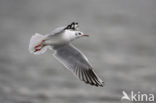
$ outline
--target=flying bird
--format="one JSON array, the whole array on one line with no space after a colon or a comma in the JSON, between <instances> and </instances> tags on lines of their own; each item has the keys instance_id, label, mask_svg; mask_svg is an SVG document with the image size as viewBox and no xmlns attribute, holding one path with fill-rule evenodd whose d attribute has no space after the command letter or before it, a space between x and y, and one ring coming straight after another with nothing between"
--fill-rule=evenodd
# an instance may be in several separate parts
<instances>
[{"instance_id":1,"label":"flying bird","mask_svg":"<svg viewBox=\"0 0 156 103\"><path fill-rule=\"evenodd\" d=\"M62 27L58 27L48 34L44 35L37 33L31 37L29 47L30 54L31 53L38 55L43 54L49 47L49 49L53 49L56 52L52 54L54 55L53 56L59 61L68 69L78 78L88 84L96 86L100 86L103 87L103 82L97 75L94 71L87 58L83 53L71 44L72 41L79 38L83 37L87 37L89 36L78 30L78 23L76 22L72 22L72 23L66 26Z\"/></svg>"}]
</instances>

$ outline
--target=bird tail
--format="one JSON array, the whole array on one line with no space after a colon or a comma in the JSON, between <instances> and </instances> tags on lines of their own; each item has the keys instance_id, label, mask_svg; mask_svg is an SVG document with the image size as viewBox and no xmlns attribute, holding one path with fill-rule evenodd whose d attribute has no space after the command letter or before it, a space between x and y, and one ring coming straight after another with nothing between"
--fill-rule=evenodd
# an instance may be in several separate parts
<instances>
[{"instance_id":1,"label":"bird tail","mask_svg":"<svg viewBox=\"0 0 156 103\"><path fill-rule=\"evenodd\" d=\"M43 54L45 51L46 53L46 51L48 47L43 45L43 41L45 40L46 36L47 35L42 35L38 33L36 33L31 37L29 45L29 52L33 54L38 55Z\"/></svg>"}]
</instances>

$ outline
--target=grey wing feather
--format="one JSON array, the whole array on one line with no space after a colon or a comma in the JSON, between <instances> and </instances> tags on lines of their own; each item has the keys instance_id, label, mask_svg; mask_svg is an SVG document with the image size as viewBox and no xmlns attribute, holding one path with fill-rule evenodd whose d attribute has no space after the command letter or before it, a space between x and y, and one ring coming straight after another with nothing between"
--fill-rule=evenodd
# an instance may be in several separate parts
<instances>
[{"instance_id":1,"label":"grey wing feather","mask_svg":"<svg viewBox=\"0 0 156 103\"><path fill-rule=\"evenodd\" d=\"M85 55L84 55L76 48L69 44L66 44L66 45L54 47L54 48L56 51L54 55L64 66L74 73L77 78L78 76L78 78L86 83L97 86L103 86L103 82L96 74L89 63L88 60Z\"/></svg>"}]
</instances>

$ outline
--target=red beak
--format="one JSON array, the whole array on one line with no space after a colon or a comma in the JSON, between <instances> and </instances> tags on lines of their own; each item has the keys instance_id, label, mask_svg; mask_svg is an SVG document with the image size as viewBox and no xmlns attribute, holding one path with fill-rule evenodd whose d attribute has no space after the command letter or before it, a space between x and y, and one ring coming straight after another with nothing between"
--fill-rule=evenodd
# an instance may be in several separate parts
<instances>
[{"instance_id":1,"label":"red beak","mask_svg":"<svg viewBox=\"0 0 156 103\"><path fill-rule=\"evenodd\" d=\"M81 36L89 37L89 35L85 34L84 34Z\"/></svg>"}]
</instances>

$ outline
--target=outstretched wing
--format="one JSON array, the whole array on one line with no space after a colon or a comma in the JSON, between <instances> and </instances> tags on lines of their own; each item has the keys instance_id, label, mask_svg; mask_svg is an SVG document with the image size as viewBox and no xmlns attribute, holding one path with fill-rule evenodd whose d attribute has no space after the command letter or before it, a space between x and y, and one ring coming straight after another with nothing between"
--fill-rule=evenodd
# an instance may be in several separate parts
<instances>
[{"instance_id":1,"label":"outstretched wing","mask_svg":"<svg viewBox=\"0 0 156 103\"><path fill-rule=\"evenodd\" d=\"M65 29L78 30L78 22L72 22L71 24L67 25L67 27Z\"/></svg>"},{"instance_id":2,"label":"outstretched wing","mask_svg":"<svg viewBox=\"0 0 156 103\"><path fill-rule=\"evenodd\" d=\"M67 45L59 46L54 47L54 48L56 51L54 55L64 66L74 73L77 78L78 76L78 78L86 83L97 86L103 86L103 82L96 74L89 63L88 60L85 55L84 55L76 48L69 44L65 44Z\"/></svg>"},{"instance_id":3,"label":"outstretched wing","mask_svg":"<svg viewBox=\"0 0 156 103\"><path fill-rule=\"evenodd\" d=\"M51 32L47 35L49 36L51 36L55 35L60 34L66 30L68 29L71 30L78 30L78 22L72 22L72 23L68 25L63 27L59 27L55 29Z\"/></svg>"}]
</instances>

